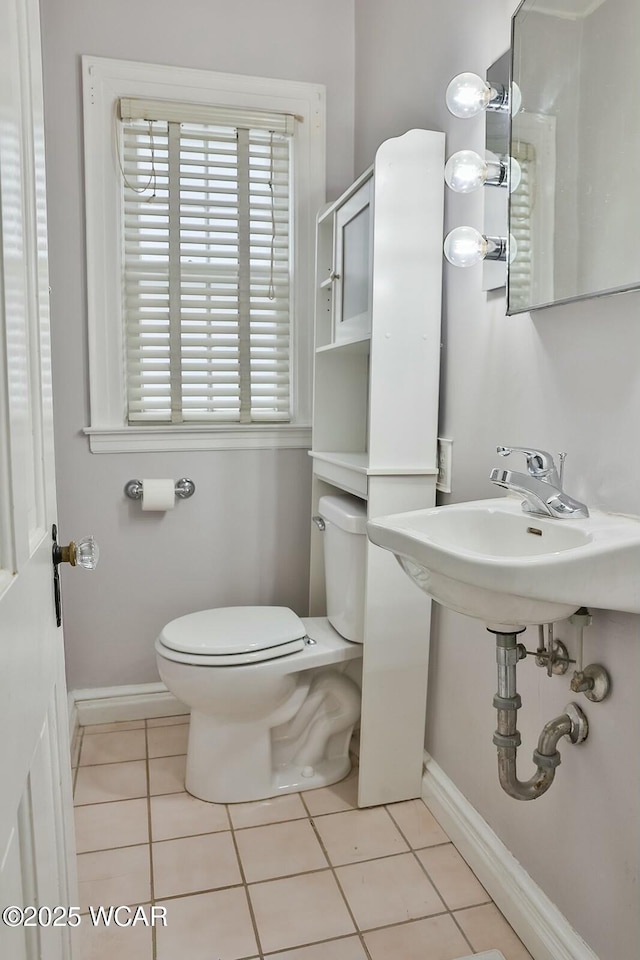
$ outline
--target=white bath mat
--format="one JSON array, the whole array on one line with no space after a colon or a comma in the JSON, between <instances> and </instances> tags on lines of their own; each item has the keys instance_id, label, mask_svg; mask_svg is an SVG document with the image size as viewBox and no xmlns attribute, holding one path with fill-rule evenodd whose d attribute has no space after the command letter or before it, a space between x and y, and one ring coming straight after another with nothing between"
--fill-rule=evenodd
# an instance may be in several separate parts
<instances>
[{"instance_id":1,"label":"white bath mat","mask_svg":"<svg viewBox=\"0 0 640 960\"><path fill-rule=\"evenodd\" d=\"M461 958L458 960L505 960L504 956L499 950L490 950L490 951Z\"/></svg>"}]
</instances>

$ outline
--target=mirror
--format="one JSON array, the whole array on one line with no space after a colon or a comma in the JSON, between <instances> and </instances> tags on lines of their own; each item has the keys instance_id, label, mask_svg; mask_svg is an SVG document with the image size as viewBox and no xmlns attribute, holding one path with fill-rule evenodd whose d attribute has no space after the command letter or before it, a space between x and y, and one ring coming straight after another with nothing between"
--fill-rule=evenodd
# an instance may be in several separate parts
<instances>
[{"instance_id":1,"label":"mirror","mask_svg":"<svg viewBox=\"0 0 640 960\"><path fill-rule=\"evenodd\" d=\"M521 183L509 200L509 228L517 243L517 255L508 272L507 312L511 314L559 303L632 289L640 286L640 178L636 175L640 145L640 113L634 100L640 87L640 59L637 52L640 35L640 3L636 0L523 0L512 20L512 80L521 88L522 108L511 120L510 154L522 167Z\"/></svg>"}]
</instances>

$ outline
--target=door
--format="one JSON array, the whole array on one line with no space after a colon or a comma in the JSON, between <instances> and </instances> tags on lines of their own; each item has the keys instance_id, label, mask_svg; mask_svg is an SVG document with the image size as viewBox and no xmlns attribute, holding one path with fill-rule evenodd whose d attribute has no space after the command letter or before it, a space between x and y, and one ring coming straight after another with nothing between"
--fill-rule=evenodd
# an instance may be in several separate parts
<instances>
[{"instance_id":1,"label":"door","mask_svg":"<svg viewBox=\"0 0 640 960\"><path fill-rule=\"evenodd\" d=\"M38 0L0 0L0 910L12 906L67 906L75 900L71 792L68 750L68 727L61 630L57 629L53 602L51 529L55 514L46 231L43 108ZM15 915L0 918L0 957L15 960L65 960L70 957L68 926L49 926L53 919L45 911L37 918L44 926L9 926Z\"/></svg>"}]
</instances>

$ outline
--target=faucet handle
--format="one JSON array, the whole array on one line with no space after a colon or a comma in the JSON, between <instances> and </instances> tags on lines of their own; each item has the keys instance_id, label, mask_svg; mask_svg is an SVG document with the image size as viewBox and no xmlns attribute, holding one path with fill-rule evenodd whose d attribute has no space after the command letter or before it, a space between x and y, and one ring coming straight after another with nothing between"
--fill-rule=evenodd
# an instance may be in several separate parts
<instances>
[{"instance_id":1,"label":"faucet handle","mask_svg":"<svg viewBox=\"0 0 640 960\"><path fill-rule=\"evenodd\" d=\"M525 456L527 464L527 470L530 475L546 481L560 488L561 481L558 475L553 457L553 455L545 451L530 448L498 446L496 451L499 455L504 457L508 456L512 453L521 453ZM561 455L562 463L565 455Z\"/></svg>"}]
</instances>

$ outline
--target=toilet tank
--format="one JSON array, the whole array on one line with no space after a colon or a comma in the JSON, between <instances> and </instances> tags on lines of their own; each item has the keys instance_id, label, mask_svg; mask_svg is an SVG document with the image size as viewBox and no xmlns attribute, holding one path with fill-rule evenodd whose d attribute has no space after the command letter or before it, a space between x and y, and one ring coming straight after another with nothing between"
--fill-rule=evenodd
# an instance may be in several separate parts
<instances>
[{"instance_id":1,"label":"toilet tank","mask_svg":"<svg viewBox=\"0 0 640 960\"><path fill-rule=\"evenodd\" d=\"M361 499L346 495L324 496L320 498L318 511L325 523L323 539L326 588L327 615L330 623L341 636L353 642L362 643L364 639L364 608L366 552L367 543L366 530L366 505Z\"/></svg>"}]
</instances>

